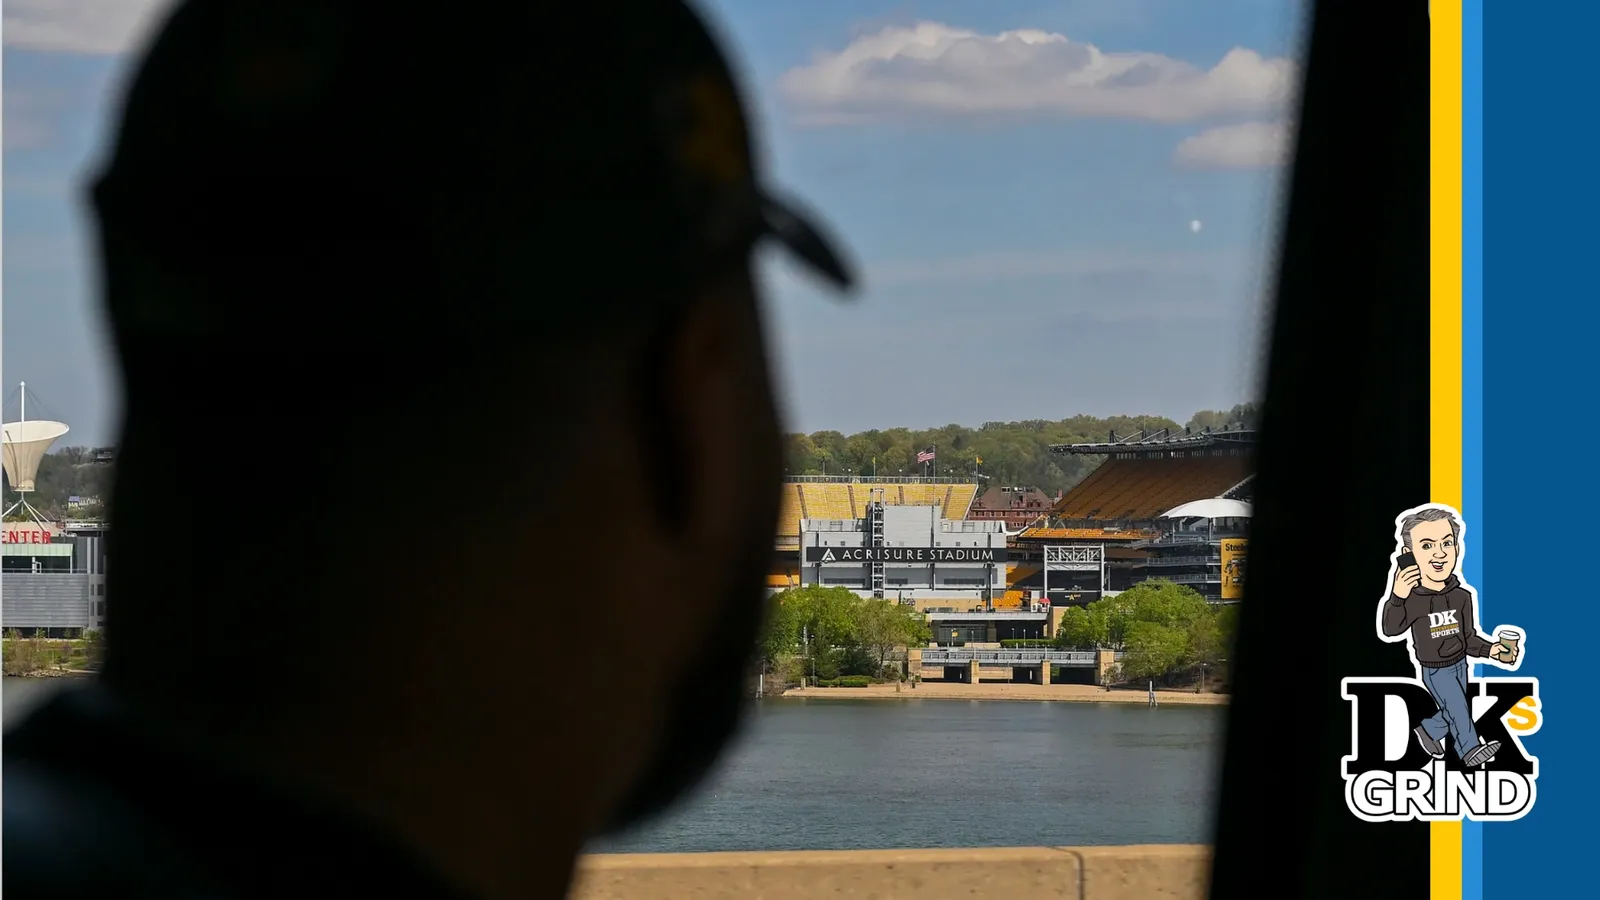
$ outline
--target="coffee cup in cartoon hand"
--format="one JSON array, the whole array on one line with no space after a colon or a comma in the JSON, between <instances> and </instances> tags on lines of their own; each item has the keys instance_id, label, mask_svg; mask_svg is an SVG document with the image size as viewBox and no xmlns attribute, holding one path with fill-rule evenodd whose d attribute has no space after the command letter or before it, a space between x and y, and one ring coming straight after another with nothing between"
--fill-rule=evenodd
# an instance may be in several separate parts
<instances>
[{"instance_id":1,"label":"coffee cup in cartoon hand","mask_svg":"<svg viewBox=\"0 0 1600 900\"><path fill-rule=\"evenodd\" d=\"M1516 661L1519 651L1519 647L1522 636L1519 631L1506 629L1499 632L1496 636L1496 643L1500 649L1495 655L1495 659L1509 665Z\"/></svg>"}]
</instances>

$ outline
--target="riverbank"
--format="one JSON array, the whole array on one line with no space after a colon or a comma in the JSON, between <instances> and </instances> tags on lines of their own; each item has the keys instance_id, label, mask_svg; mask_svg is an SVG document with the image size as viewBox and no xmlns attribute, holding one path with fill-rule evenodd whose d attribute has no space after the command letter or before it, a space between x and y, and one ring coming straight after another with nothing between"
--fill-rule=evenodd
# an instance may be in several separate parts
<instances>
[{"instance_id":1,"label":"riverbank","mask_svg":"<svg viewBox=\"0 0 1600 900\"><path fill-rule=\"evenodd\" d=\"M909 684L885 684L859 688L794 688L784 692L783 697L840 700L904 700L925 699L1135 703L1148 704L1148 692L1140 690L1107 690L1098 686L1074 684L1035 685L1031 684L921 682L915 689ZM1229 696L1224 694L1157 690L1157 704L1206 705L1226 705Z\"/></svg>"}]
</instances>

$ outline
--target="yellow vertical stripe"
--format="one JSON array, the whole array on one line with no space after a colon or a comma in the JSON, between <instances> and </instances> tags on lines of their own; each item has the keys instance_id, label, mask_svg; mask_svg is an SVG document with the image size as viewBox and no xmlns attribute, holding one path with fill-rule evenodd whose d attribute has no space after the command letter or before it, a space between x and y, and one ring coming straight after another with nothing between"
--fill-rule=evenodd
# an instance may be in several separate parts
<instances>
[{"instance_id":1,"label":"yellow vertical stripe","mask_svg":"<svg viewBox=\"0 0 1600 900\"><path fill-rule=\"evenodd\" d=\"M1461 508L1462 489L1462 207L1462 0L1432 0L1430 7L1431 29L1431 152L1430 331L1431 369L1429 381L1431 420L1430 500ZM1460 822L1435 822L1431 826L1431 900L1462 900L1462 828Z\"/></svg>"}]
</instances>

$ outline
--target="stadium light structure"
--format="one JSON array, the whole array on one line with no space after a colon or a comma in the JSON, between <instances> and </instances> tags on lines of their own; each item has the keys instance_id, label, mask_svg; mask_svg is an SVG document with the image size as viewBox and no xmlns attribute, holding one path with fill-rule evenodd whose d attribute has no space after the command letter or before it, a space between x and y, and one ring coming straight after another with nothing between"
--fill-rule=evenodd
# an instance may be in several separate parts
<instances>
[{"instance_id":1,"label":"stadium light structure","mask_svg":"<svg viewBox=\"0 0 1600 900\"><path fill-rule=\"evenodd\" d=\"M65 423L47 420L26 420L26 383L22 382L20 393L20 413L18 421L0 425L3 436L0 446L3 451L3 468L13 490L19 497L4 512L4 517L12 516L20 511L42 527L44 523L42 515L28 502L28 494L34 492L39 467L52 445L71 430Z\"/></svg>"}]
</instances>

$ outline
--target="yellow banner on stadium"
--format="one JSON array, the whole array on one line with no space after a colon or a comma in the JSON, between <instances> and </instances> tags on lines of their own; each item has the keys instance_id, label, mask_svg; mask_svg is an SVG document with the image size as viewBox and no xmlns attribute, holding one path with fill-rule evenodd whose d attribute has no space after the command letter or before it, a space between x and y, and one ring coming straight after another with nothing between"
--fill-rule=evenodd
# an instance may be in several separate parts
<instances>
[{"instance_id":1,"label":"yellow banner on stadium","mask_svg":"<svg viewBox=\"0 0 1600 900\"><path fill-rule=\"evenodd\" d=\"M1221 541L1221 562L1222 566L1221 579L1221 599L1226 600L1237 600L1242 598L1244 587L1248 541L1244 539L1234 539Z\"/></svg>"}]
</instances>

